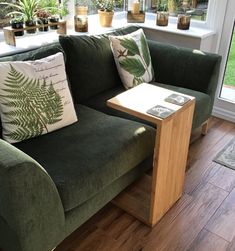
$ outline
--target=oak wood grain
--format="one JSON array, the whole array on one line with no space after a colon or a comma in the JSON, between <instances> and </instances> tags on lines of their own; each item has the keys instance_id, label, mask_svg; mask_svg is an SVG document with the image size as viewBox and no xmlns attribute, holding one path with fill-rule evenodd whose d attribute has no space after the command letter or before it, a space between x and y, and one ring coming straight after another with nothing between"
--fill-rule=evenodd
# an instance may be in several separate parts
<instances>
[{"instance_id":1,"label":"oak wood grain","mask_svg":"<svg viewBox=\"0 0 235 251\"><path fill-rule=\"evenodd\" d=\"M188 251L226 251L229 245L229 242L214 234L204 229L198 234L198 235L192 244L189 248Z\"/></svg>"},{"instance_id":2,"label":"oak wood grain","mask_svg":"<svg viewBox=\"0 0 235 251\"><path fill-rule=\"evenodd\" d=\"M235 189L233 189L224 202L219 208L215 214L210 220L206 226L205 228L213 233L214 233L221 237L230 242L232 241L235 235Z\"/></svg>"},{"instance_id":3,"label":"oak wood grain","mask_svg":"<svg viewBox=\"0 0 235 251\"><path fill-rule=\"evenodd\" d=\"M147 240L146 245L143 250L146 251L154 250L154 247L156 247L160 250L184 250L188 248L210 218L212 214L214 214L217 209L229 193L219 188L207 183L206 185L198 188L193 194L194 200L192 200L190 204L182 210L176 218L169 224L162 226L160 232L158 229L157 233L155 227L149 235Z\"/></svg>"},{"instance_id":4,"label":"oak wood grain","mask_svg":"<svg viewBox=\"0 0 235 251\"><path fill-rule=\"evenodd\" d=\"M216 174L217 175L212 176L209 180L208 182L225 190L229 192L231 192L235 186L235 171L224 166L218 164L219 168Z\"/></svg>"}]
</instances>

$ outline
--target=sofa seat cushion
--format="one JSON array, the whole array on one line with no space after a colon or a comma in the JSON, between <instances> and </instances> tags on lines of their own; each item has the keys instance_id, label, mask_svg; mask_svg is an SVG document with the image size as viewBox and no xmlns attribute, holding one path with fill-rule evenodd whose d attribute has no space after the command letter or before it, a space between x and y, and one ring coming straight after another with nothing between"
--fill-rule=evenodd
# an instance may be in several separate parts
<instances>
[{"instance_id":1,"label":"sofa seat cushion","mask_svg":"<svg viewBox=\"0 0 235 251\"><path fill-rule=\"evenodd\" d=\"M196 98L195 110L194 111L193 123L192 128L193 130L197 128L204 122L208 119L208 114L210 114L210 109L211 97L207 94L189 89L181 87L179 87L171 85L164 84L153 82L155 83L150 83L167 89L168 89L188 95L192 96Z\"/></svg>"},{"instance_id":2,"label":"sofa seat cushion","mask_svg":"<svg viewBox=\"0 0 235 251\"><path fill-rule=\"evenodd\" d=\"M112 116L99 112L81 105L75 106L79 118L79 122L51 133L15 144L15 146L23 151L32 157L40 163L50 175L56 186L60 195L65 211L68 211L82 204L117 179L132 169L148 157L152 155L154 146L155 132L153 128L143 124Z\"/></svg>"},{"instance_id":3,"label":"sofa seat cushion","mask_svg":"<svg viewBox=\"0 0 235 251\"><path fill-rule=\"evenodd\" d=\"M115 87L105 91L99 94L94 96L83 103L84 104L89 107L97 110L107 114L109 115L116 116L123 118L128 119L142 123L155 127L156 126L152 123L142 119L136 117L129 114L112 108L107 106L106 101L111 98L127 90L121 85L116 87Z\"/></svg>"}]
</instances>

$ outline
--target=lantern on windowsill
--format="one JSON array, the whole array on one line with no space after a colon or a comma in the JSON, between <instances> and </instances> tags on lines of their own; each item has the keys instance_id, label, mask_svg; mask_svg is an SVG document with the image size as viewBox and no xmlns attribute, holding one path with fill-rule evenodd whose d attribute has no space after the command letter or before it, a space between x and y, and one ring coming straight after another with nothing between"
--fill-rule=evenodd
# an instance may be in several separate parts
<instances>
[{"instance_id":1,"label":"lantern on windowsill","mask_svg":"<svg viewBox=\"0 0 235 251\"><path fill-rule=\"evenodd\" d=\"M128 0L127 13L127 22L130 23L144 23L145 21L145 0Z\"/></svg>"}]
</instances>

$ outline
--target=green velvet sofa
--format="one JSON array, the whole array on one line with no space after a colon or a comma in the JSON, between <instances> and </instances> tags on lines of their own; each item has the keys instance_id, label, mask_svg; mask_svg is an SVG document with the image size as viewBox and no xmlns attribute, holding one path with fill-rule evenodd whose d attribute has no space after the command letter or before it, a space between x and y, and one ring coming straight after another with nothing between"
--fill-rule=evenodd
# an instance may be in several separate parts
<instances>
[{"instance_id":1,"label":"green velvet sofa","mask_svg":"<svg viewBox=\"0 0 235 251\"><path fill-rule=\"evenodd\" d=\"M155 135L155 127L142 121L107 107L106 100L124 90L114 62L107 35L98 36L70 36L60 37L60 41L34 50L2 58L0 61L33 60L63 51L66 63L66 69L79 122L48 134L12 145L0 139L0 247L5 251L47 251L51 250L125 188L151 167ZM151 41L148 42L155 72L156 85L191 95L196 97L196 106L193 123L193 128L197 128L210 117L217 83L221 56L176 47ZM130 33L139 27L131 26L111 32L116 35Z\"/></svg>"}]
</instances>

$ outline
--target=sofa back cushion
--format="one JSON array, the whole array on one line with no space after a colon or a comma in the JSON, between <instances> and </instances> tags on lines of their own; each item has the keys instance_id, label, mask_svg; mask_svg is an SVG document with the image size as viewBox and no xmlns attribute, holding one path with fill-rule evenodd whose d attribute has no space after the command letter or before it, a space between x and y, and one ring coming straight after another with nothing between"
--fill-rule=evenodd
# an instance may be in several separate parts
<instances>
[{"instance_id":1,"label":"sofa back cushion","mask_svg":"<svg viewBox=\"0 0 235 251\"><path fill-rule=\"evenodd\" d=\"M66 69L73 93L75 103L83 103L88 99L106 90L113 88L113 87L121 84L121 82L115 63L109 42L108 35L124 35L133 32L139 28L135 26L131 26L124 28L118 29L106 34L95 36L89 36L85 35L79 36L72 35L70 36L60 36L59 41L66 55Z\"/></svg>"},{"instance_id":2,"label":"sofa back cushion","mask_svg":"<svg viewBox=\"0 0 235 251\"><path fill-rule=\"evenodd\" d=\"M48 56L55 54L59 52L63 52L63 51L59 43L58 42L54 42L56 43L49 44L41 47L37 49L33 49L26 52L22 52L17 54L12 55L3 57L0 57L0 62L11 61L24 61L41 59ZM1 117L0 120L0 138L2 138L2 128Z\"/></svg>"}]
</instances>

